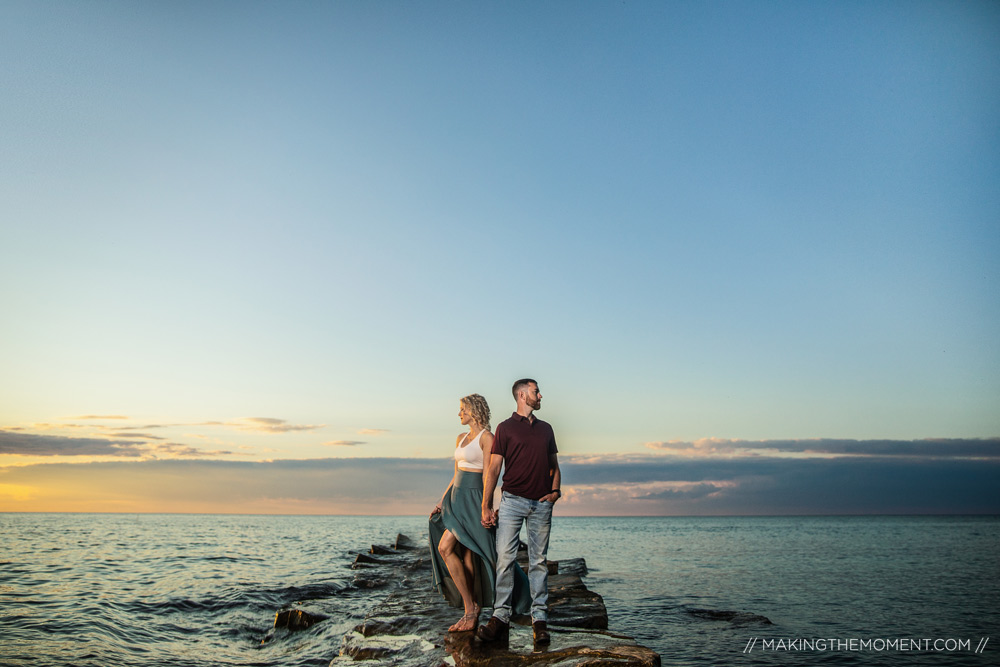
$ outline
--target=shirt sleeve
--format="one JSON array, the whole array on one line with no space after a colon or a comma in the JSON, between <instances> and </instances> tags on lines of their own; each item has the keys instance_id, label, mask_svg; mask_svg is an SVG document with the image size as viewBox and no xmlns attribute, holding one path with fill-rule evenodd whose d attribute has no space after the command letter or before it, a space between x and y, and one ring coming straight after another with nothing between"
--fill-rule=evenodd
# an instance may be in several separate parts
<instances>
[{"instance_id":1,"label":"shirt sleeve","mask_svg":"<svg viewBox=\"0 0 1000 667\"><path fill-rule=\"evenodd\" d=\"M494 441L491 453L498 455L505 459L506 459L507 440L505 430L502 423L497 426L494 436Z\"/></svg>"},{"instance_id":2,"label":"shirt sleeve","mask_svg":"<svg viewBox=\"0 0 1000 667\"><path fill-rule=\"evenodd\" d=\"M556 454L558 451L554 434L554 430L551 433L548 450L548 455Z\"/></svg>"}]
</instances>

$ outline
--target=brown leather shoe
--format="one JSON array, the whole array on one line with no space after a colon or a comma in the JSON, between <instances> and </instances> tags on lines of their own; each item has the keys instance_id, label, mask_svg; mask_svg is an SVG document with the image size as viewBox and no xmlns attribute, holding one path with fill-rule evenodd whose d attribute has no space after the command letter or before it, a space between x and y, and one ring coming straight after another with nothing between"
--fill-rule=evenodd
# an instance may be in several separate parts
<instances>
[{"instance_id":1,"label":"brown leather shoe","mask_svg":"<svg viewBox=\"0 0 1000 667\"><path fill-rule=\"evenodd\" d=\"M509 640L509 624L502 621L493 615L486 625L478 628L477 637L484 642L492 642L496 641L505 642Z\"/></svg>"},{"instance_id":2,"label":"brown leather shoe","mask_svg":"<svg viewBox=\"0 0 1000 667\"><path fill-rule=\"evenodd\" d=\"M550 634L547 628L547 623L544 621L535 621L532 623L534 644L537 645L548 645L551 640Z\"/></svg>"}]
</instances>

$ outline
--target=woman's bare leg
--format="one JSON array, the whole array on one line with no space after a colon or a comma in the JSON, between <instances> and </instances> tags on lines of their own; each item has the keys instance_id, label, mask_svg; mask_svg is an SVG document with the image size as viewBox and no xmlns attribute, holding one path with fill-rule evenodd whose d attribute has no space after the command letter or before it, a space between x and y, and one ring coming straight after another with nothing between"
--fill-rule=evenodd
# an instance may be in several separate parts
<instances>
[{"instance_id":1,"label":"woman's bare leg","mask_svg":"<svg viewBox=\"0 0 1000 667\"><path fill-rule=\"evenodd\" d=\"M462 598L465 614L471 614L477 612L477 606L472 596L471 585L471 578L467 575L465 559L466 554L471 554L468 549L463 548L452 532L445 530L437 549L444 560L448 570ZM455 629L472 629L474 622L470 622L468 628L461 627ZM459 550L465 552L460 558Z\"/></svg>"},{"instance_id":2,"label":"woman's bare leg","mask_svg":"<svg viewBox=\"0 0 1000 667\"><path fill-rule=\"evenodd\" d=\"M469 548L463 548L464 552L463 563L466 574L467 583L470 589L470 595L475 585L475 574L474 561L475 555Z\"/></svg>"}]
</instances>

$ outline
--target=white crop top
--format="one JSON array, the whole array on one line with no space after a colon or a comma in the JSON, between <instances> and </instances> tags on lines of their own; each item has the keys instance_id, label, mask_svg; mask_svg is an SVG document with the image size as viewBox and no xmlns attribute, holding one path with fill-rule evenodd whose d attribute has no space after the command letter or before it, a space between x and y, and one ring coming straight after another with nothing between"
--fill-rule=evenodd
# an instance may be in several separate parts
<instances>
[{"instance_id":1,"label":"white crop top","mask_svg":"<svg viewBox=\"0 0 1000 667\"><path fill-rule=\"evenodd\" d=\"M482 448L479 441L484 429L465 445L456 447L454 457L457 463L459 469L474 472L479 472L483 470L484 465Z\"/></svg>"}]
</instances>

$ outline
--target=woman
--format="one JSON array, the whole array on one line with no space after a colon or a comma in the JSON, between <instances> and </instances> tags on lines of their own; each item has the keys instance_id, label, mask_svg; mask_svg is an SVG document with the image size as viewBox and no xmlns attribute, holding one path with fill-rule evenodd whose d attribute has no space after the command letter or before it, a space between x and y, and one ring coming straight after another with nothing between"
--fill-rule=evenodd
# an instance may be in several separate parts
<instances>
[{"instance_id":1,"label":"woman","mask_svg":"<svg viewBox=\"0 0 1000 667\"><path fill-rule=\"evenodd\" d=\"M477 393L461 398L459 414L460 422L470 429L457 437L454 455L455 470L452 482L431 514L429 524L433 583L453 607L464 607L464 615L448 629L452 632L475 631L481 608L493 606L496 560L495 531L481 525L481 509L483 494L483 466L489 460L493 443L493 434L489 431L490 411L486 400ZM530 606L527 578L522 574L515 582L514 608L517 613L527 613Z\"/></svg>"}]
</instances>

